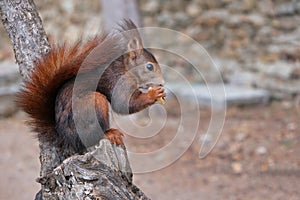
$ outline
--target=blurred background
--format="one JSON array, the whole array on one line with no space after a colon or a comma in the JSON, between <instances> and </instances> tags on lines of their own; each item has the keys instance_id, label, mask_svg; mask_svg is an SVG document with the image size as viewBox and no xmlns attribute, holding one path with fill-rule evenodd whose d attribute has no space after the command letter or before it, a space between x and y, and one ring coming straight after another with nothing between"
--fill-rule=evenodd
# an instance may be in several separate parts
<instances>
[{"instance_id":1,"label":"blurred background","mask_svg":"<svg viewBox=\"0 0 300 200\"><path fill-rule=\"evenodd\" d=\"M296 0L178 0L147 0L149 1L136 1L139 15L138 22L141 26L152 26L172 29L188 35L201 44L207 51L216 65L227 88L228 98L224 100L228 105L225 122L220 139L212 152L204 159L199 159L201 135L207 131L212 115L210 107L200 105L201 121L198 133L193 143L179 160L161 170L134 176L135 183L152 199L226 199L234 200L243 199L299 199L300 191L300 82L300 2ZM2 25L0 25L0 144L0 164L2 180L0 184L0 199L32 199L40 187L33 180L39 176L38 143L25 124L26 116L15 107L13 98L21 81L10 41ZM104 4L97 0L86 1L72 0L57 1L39 0L36 4L49 40L58 43L64 41L73 42L82 37L87 38L101 32L102 28L108 20L105 12L114 12L115 9L103 11ZM150 139L140 141L130 136L126 137L126 144L130 150L146 152L162 147L172 140L180 113L176 108L178 102L170 97L165 106L170 121L158 135ZM165 56L162 52L154 51L159 61L175 69L196 87L204 83L203 77L196 75L190 63L171 56ZM211 64L203 63L200 70L208 84L224 84L218 80L219 74L210 69ZM165 77L168 82L176 81L172 75L167 73ZM177 93L185 89L179 88ZM204 98L200 93L199 99Z\"/></svg>"}]
</instances>

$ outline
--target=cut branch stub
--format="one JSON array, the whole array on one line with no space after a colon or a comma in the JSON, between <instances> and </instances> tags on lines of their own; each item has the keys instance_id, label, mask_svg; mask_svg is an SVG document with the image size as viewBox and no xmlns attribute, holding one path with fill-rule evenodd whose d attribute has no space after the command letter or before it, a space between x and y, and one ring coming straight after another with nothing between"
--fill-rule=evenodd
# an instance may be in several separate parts
<instances>
[{"instance_id":1,"label":"cut branch stub","mask_svg":"<svg viewBox=\"0 0 300 200\"><path fill-rule=\"evenodd\" d=\"M100 199L129 200L142 199L146 200L148 199L142 191L132 184L132 173L128 161L125 146L116 146L111 144L109 140L103 138L98 146L94 150L83 155L76 155L66 159L63 163L53 170L53 172L42 178L38 181L44 186L43 199ZM126 161L124 163L124 157Z\"/></svg>"}]
</instances>

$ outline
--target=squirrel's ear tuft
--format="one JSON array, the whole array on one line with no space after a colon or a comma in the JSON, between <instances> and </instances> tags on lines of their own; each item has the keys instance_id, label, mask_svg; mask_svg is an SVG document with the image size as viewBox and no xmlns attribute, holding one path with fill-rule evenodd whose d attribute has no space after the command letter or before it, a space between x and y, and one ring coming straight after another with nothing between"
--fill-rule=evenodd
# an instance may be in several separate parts
<instances>
[{"instance_id":1,"label":"squirrel's ear tuft","mask_svg":"<svg viewBox=\"0 0 300 200\"><path fill-rule=\"evenodd\" d=\"M132 20L128 19L123 19L121 23L119 23L119 27L121 28L120 31L126 31L133 30L137 30L137 26L134 24Z\"/></svg>"},{"instance_id":2,"label":"squirrel's ear tuft","mask_svg":"<svg viewBox=\"0 0 300 200\"><path fill-rule=\"evenodd\" d=\"M127 49L129 53L129 57L132 59L134 59L139 55L143 53L143 47L140 40L138 39L140 38L132 38L129 42L127 46L128 49Z\"/></svg>"},{"instance_id":3,"label":"squirrel's ear tuft","mask_svg":"<svg viewBox=\"0 0 300 200\"><path fill-rule=\"evenodd\" d=\"M129 52L129 57L132 59L134 59L139 55L143 53L143 49L142 40L136 26L132 21L128 19L129 20L124 19L122 24L119 25L121 29L119 30L122 35L124 40L122 41L126 41L127 45L127 52Z\"/></svg>"}]
</instances>

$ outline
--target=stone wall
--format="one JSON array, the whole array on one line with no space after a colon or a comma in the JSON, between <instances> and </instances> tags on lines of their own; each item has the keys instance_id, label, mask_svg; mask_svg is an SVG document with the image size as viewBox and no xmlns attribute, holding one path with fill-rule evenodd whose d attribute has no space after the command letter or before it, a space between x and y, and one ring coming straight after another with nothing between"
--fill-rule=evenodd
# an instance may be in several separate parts
<instances>
[{"instance_id":1,"label":"stone wall","mask_svg":"<svg viewBox=\"0 0 300 200\"><path fill-rule=\"evenodd\" d=\"M225 82L245 85L268 89L275 97L290 97L300 92L300 2L296 0L220 0L138 0L144 26L155 26L173 29L189 35L200 43L209 53L218 65ZM45 0L36 2L41 14L45 28L51 41L73 41L82 36L87 37L100 31L102 23L101 6L98 0L89 1L69 0L61 1L57 0L53 1ZM0 61L8 57L13 58L9 43L2 26L0 26L0 44L8 44L0 46ZM204 80L193 77L193 71L190 66L186 66L180 61L170 61L166 62L181 72L186 74L190 81L199 82ZM203 71L214 81L214 74L204 67Z\"/></svg>"},{"instance_id":2,"label":"stone wall","mask_svg":"<svg viewBox=\"0 0 300 200\"><path fill-rule=\"evenodd\" d=\"M260 1L252 0L192 0L188 1L174 0L170 1L158 0L143 1L140 6L145 26L153 26L166 27L180 31L189 35L198 41L213 57L219 66L225 81L237 84L241 84L264 88L270 90L273 95L277 97L289 97L300 92L300 2L296 0L264 0Z\"/></svg>"}]
</instances>

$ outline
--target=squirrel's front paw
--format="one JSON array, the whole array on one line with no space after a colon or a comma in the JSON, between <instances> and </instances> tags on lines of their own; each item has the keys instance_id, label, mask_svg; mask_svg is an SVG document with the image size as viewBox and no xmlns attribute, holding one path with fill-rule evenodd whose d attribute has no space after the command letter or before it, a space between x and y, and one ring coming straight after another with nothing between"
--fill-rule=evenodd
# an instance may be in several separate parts
<instances>
[{"instance_id":1,"label":"squirrel's front paw","mask_svg":"<svg viewBox=\"0 0 300 200\"><path fill-rule=\"evenodd\" d=\"M123 144L123 136L125 135L118 130L116 129L109 129L109 130L105 132L104 137L105 138L109 140L112 144L115 144L119 145Z\"/></svg>"},{"instance_id":2,"label":"squirrel's front paw","mask_svg":"<svg viewBox=\"0 0 300 200\"><path fill-rule=\"evenodd\" d=\"M161 99L163 100L166 95L165 91L164 93L164 88L160 86L155 86L157 87L153 87L149 88L148 94L150 98L153 103L158 100Z\"/></svg>"}]
</instances>

